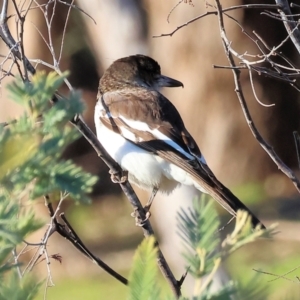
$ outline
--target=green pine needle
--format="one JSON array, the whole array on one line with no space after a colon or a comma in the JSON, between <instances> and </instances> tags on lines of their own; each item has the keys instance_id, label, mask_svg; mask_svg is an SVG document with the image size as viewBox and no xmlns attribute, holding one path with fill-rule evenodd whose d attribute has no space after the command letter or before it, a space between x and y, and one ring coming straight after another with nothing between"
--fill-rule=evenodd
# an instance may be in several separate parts
<instances>
[{"instance_id":1,"label":"green pine needle","mask_svg":"<svg viewBox=\"0 0 300 300\"><path fill-rule=\"evenodd\" d=\"M179 235L185 243L186 249L183 255L186 259L190 267L189 272L199 278L209 273L214 267L216 256L216 250L220 242L220 238L218 233L218 229L220 224L217 214L214 208L213 200L207 201L206 197L202 195L201 199L195 199L193 203L193 208L190 208L188 212L181 210L178 215L178 221Z\"/></svg>"},{"instance_id":2,"label":"green pine needle","mask_svg":"<svg viewBox=\"0 0 300 300\"><path fill-rule=\"evenodd\" d=\"M138 248L134 256L133 263L130 274L129 279L129 291L128 300L150 300L154 299L158 300L160 291L157 285L157 249L155 246L155 241L154 237L145 238Z\"/></svg>"}]
</instances>

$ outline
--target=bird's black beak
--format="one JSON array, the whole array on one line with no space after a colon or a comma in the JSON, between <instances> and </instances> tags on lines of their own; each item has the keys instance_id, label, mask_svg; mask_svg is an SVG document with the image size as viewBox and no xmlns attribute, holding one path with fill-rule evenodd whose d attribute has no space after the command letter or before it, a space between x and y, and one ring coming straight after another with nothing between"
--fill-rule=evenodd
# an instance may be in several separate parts
<instances>
[{"instance_id":1,"label":"bird's black beak","mask_svg":"<svg viewBox=\"0 0 300 300\"><path fill-rule=\"evenodd\" d=\"M184 87L183 83L179 81L163 75L159 75L161 76L157 79L157 85L160 87Z\"/></svg>"}]
</instances>

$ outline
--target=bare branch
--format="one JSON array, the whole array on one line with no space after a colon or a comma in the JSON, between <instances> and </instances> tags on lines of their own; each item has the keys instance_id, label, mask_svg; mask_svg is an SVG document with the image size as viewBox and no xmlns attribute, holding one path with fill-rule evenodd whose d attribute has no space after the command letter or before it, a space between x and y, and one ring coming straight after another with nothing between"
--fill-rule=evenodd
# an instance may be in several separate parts
<instances>
[{"instance_id":1,"label":"bare branch","mask_svg":"<svg viewBox=\"0 0 300 300\"><path fill-rule=\"evenodd\" d=\"M259 273L260 273L273 276L277 278L272 279L267 282L271 282L281 278L294 283L298 283L299 284L299 279L296 275L296 277L298 280L296 281L290 279L285 276L288 275L293 272L299 269L300 267L300 266L298 266L296 267L282 275L278 275L273 273L263 271L254 269L253 270Z\"/></svg>"},{"instance_id":2,"label":"bare branch","mask_svg":"<svg viewBox=\"0 0 300 300\"><path fill-rule=\"evenodd\" d=\"M274 104L265 104L260 101L256 93L254 85L252 73L250 67L249 70L249 75L251 86L253 93L254 96L257 102L261 105L265 107L271 107L276 105Z\"/></svg>"},{"instance_id":3,"label":"bare branch","mask_svg":"<svg viewBox=\"0 0 300 300\"><path fill-rule=\"evenodd\" d=\"M226 35L223 18L222 9L219 0L215 0L218 12L218 18L222 42L229 64L233 67L232 71L234 76L235 90L243 112L248 125L253 135L262 147L278 167L292 182L300 194L300 182L296 177L293 171L289 168L284 163L278 156L274 150L263 138L260 134L255 125L252 119L251 115L247 106L240 81L240 71L237 69L235 69L235 63L232 55L238 54L232 50L231 45Z\"/></svg>"},{"instance_id":4,"label":"bare branch","mask_svg":"<svg viewBox=\"0 0 300 300\"><path fill-rule=\"evenodd\" d=\"M223 13L226 12L238 9L275 9L279 7L277 5L267 4L247 4L245 5L231 6L231 7L223 9L222 11ZM192 23L200 19L209 15L217 15L218 13L218 11L210 11L196 17L177 27L176 29L169 33L159 35L155 35L151 37L156 38L167 36L173 36L174 32L175 33L182 28L187 26Z\"/></svg>"},{"instance_id":5,"label":"bare branch","mask_svg":"<svg viewBox=\"0 0 300 300\"><path fill-rule=\"evenodd\" d=\"M295 22L295 21L292 16L292 14L289 7L288 1L284 0L275 0L279 7L278 10L280 14L283 21L285 27L292 41L296 48L300 55L300 37L299 22Z\"/></svg>"},{"instance_id":6,"label":"bare branch","mask_svg":"<svg viewBox=\"0 0 300 300\"><path fill-rule=\"evenodd\" d=\"M2 11L1 9L0 20L0 36L4 42L9 48L12 53L13 53L15 57L22 61L22 56L19 50L19 45L15 41L11 34L7 25L7 21L8 17L7 16L8 0L3 0ZM35 70L26 57L24 57L24 60L26 68L31 74L35 74Z\"/></svg>"},{"instance_id":7,"label":"bare branch","mask_svg":"<svg viewBox=\"0 0 300 300\"><path fill-rule=\"evenodd\" d=\"M299 169L300 169L300 136L298 132L296 131L293 132L294 138L296 149L297 157Z\"/></svg>"}]
</instances>

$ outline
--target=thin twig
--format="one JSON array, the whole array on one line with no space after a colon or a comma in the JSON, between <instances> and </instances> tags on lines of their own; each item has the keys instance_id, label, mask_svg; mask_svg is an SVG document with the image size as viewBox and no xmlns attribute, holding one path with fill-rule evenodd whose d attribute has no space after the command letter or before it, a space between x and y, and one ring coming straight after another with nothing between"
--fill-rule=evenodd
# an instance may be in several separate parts
<instances>
[{"instance_id":1,"label":"thin twig","mask_svg":"<svg viewBox=\"0 0 300 300\"><path fill-rule=\"evenodd\" d=\"M296 149L297 159L299 168L300 170L300 136L298 132L296 131L293 132L295 144Z\"/></svg>"},{"instance_id":2,"label":"thin twig","mask_svg":"<svg viewBox=\"0 0 300 300\"><path fill-rule=\"evenodd\" d=\"M66 228L63 226L59 226L57 230L58 233L64 237L75 246L76 249L78 250L87 257L94 263L100 267L104 270L109 274L122 283L126 285L128 284L128 280L115 271L106 264L99 258L89 251L77 234L71 225L67 220L63 212L60 216L64 222L66 226Z\"/></svg>"},{"instance_id":3,"label":"thin twig","mask_svg":"<svg viewBox=\"0 0 300 300\"><path fill-rule=\"evenodd\" d=\"M260 101L256 93L254 84L253 80L252 71L251 73L251 68L248 68L249 72L249 74L250 82L253 94L257 102L261 105L265 107L271 107L276 105L274 103L270 104L265 104Z\"/></svg>"},{"instance_id":4,"label":"thin twig","mask_svg":"<svg viewBox=\"0 0 300 300\"><path fill-rule=\"evenodd\" d=\"M0 36L5 43L9 48L10 50L17 59L21 60L21 55L19 49L19 45L15 41L11 34L9 29L7 25L7 21L8 17L7 16L8 0L3 0L2 11L1 9L0 20ZM31 74L35 74L35 70L26 57L24 57L25 64L26 68Z\"/></svg>"},{"instance_id":5,"label":"thin twig","mask_svg":"<svg viewBox=\"0 0 300 300\"><path fill-rule=\"evenodd\" d=\"M170 19L169 21L171 15L176 8L183 2L183 0L179 0L181 1L177 1L179 2L175 4L170 11L167 17L167 22L170 23Z\"/></svg>"},{"instance_id":6,"label":"thin twig","mask_svg":"<svg viewBox=\"0 0 300 300\"><path fill-rule=\"evenodd\" d=\"M16 248L14 248L12 252L14 259L14 260L16 267L19 278L20 279L22 279L22 274L18 260L18 256L16 250Z\"/></svg>"},{"instance_id":7,"label":"thin twig","mask_svg":"<svg viewBox=\"0 0 300 300\"><path fill-rule=\"evenodd\" d=\"M270 275L275 277L277 277L271 280L268 281L271 282L281 278L294 283L299 283L299 280L298 278L296 275L296 277L298 280L298 281L295 281L286 277L285 276L291 273L300 268L300 266L298 266L296 267L282 275L279 275L268 272L255 269L252 269L256 272L263 274Z\"/></svg>"},{"instance_id":8,"label":"thin twig","mask_svg":"<svg viewBox=\"0 0 300 300\"><path fill-rule=\"evenodd\" d=\"M59 55L57 65L59 65L62 57L63 48L65 39L66 31L69 20L72 7L73 4L75 0L72 0L72 2L68 9L66 19L65 21L63 30L62 35L60 46Z\"/></svg>"},{"instance_id":9,"label":"thin twig","mask_svg":"<svg viewBox=\"0 0 300 300\"><path fill-rule=\"evenodd\" d=\"M238 9L277 9L278 7L278 5L269 4L247 4L245 5L241 5L233 6L223 9L222 12L226 12ZM158 35L151 36L154 38L156 38L168 36L172 36L179 30L184 27L185 27L198 20L209 15L217 15L218 13L217 9L216 11L210 11L200 15L196 17L177 27L176 29L169 33Z\"/></svg>"},{"instance_id":10,"label":"thin twig","mask_svg":"<svg viewBox=\"0 0 300 300\"><path fill-rule=\"evenodd\" d=\"M299 22L297 22L293 19L291 11L289 7L289 5L288 1L284 0L275 0L278 6L279 6L278 10L280 14L285 27L294 45L299 53L300 55L300 37Z\"/></svg>"},{"instance_id":11,"label":"thin twig","mask_svg":"<svg viewBox=\"0 0 300 300\"><path fill-rule=\"evenodd\" d=\"M296 7L300 8L300 5L296 4L292 2L290 6L293 8Z\"/></svg>"},{"instance_id":12,"label":"thin twig","mask_svg":"<svg viewBox=\"0 0 300 300\"><path fill-rule=\"evenodd\" d=\"M26 65L26 60L24 59L25 55L24 44L24 26L26 17L28 13L33 0L30 1L27 6L27 8L24 12L22 17L21 14L19 11L16 3L15 0L13 0L13 3L18 16L18 20L20 21L20 34L19 32L20 40L20 44L19 42L20 47L21 61L23 62L23 66L25 75L24 77L27 82L29 80L28 75L28 71ZM25 1L24 4L25 6Z\"/></svg>"},{"instance_id":13,"label":"thin twig","mask_svg":"<svg viewBox=\"0 0 300 300\"><path fill-rule=\"evenodd\" d=\"M74 1L73 0L72 4L66 2L61 0L58 0L58 2L64 4L64 5L72 7L72 8L77 10L84 14L85 15L94 22L95 25L97 25L97 24L94 18L82 9L76 5L74 5ZM56 0L52 0L54 1Z\"/></svg>"}]
</instances>

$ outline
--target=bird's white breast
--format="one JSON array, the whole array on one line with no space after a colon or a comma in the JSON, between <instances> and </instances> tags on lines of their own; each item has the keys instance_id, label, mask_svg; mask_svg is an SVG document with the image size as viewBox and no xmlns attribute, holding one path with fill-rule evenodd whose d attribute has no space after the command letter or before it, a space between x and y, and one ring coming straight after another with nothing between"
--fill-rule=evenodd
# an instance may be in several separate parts
<instances>
[{"instance_id":1,"label":"bird's white breast","mask_svg":"<svg viewBox=\"0 0 300 300\"><path fill-rule=\"evenodd\" d=\"M129 180L143 188L147 189L151 189L154 187L158 187L161 192L169 193L180 183L187 185L192 185L194 182L187 172L157 156L135 145L119 134L112 131L102 124L100 120L100 116L103 116L103 108L101 103L99 100L95 109L95 123L97 135L100 142L113 159L119 163L123 169L129 171Z\"/></svg>"}]
</instances>

